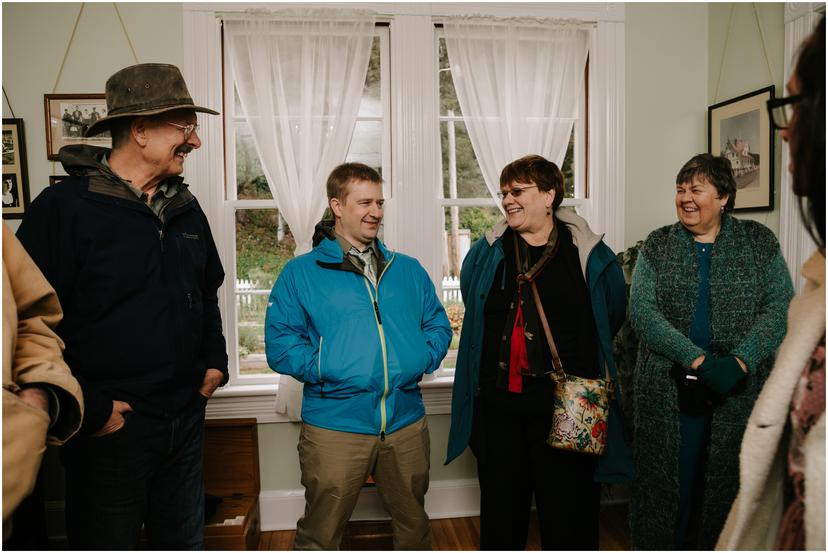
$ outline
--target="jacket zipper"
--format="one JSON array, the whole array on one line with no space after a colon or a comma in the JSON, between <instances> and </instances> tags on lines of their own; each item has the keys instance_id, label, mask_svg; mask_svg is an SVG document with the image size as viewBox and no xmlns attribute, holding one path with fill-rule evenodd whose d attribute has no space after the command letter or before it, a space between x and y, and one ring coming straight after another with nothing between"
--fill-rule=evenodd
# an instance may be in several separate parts
<instances>
[{"instance_id":1,"label":"jacket zipper","mask_svg":"<svg viewBox=\"0 0 828 553\"><path fill-rule=\"evenodd\" d=\"M387 419L386 400L389 389L389 380L386 341L378 304L378 288L382 277L394 259L393 255L381 272L377 279L376 296L372 291L368 278L363 273L363 279L374 309L374 313L380 339L383 363L384 381L384 388L380 404L381 423L380 432L380 440L384 442Z\"/></svg>"},{"instance_id":2,"label":"jacket zipper","mask_svg":"<svg viewBox=\"0 0 828 553\"><path fill-rule=\"evenodd\" d=\"M319 339L318 358L317 366L318 378L320 382L320 396L324 397L324 393L323 389L324 383L322 380L321 363L322 348L323 342L323 337L320 335Z\"/></svg>"}]
</instances>

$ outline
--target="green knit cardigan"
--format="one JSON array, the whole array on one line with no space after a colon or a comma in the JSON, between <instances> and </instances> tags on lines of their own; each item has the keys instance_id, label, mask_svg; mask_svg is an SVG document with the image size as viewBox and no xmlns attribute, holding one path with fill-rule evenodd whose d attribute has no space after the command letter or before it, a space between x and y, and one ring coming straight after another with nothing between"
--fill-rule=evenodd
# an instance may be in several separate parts
<instances>
[{"instance_id":1,"label":"green knit cardigan","mask_svg":"<svg viewBox=\"0 0 828 553\"><path fill-rule=\"evenodd\" d=\"M676 387L669 373L674 362L689 367L693 360L706 353L688 339L698 295L698 262L693 237L679 222L653 231L646 240L637 261L632 281L630 307L631 324L641 338L634 380L635 457L638 475L633 491L630 520L634 549L672 549L679 494L678 470L679 416ZM754 403L772 366L774 355L786 332L786 312L793 293L792 282L777 241L769 229L753 221L737 219L726 213L712 253L709 279L712 346L715 355L735 355L746 363L748 370L745 389L729 396L713 415L704 478L700 539L702 549L713 549L739 487L739 455L742 436Z\"/></svg>"}]
</instances>

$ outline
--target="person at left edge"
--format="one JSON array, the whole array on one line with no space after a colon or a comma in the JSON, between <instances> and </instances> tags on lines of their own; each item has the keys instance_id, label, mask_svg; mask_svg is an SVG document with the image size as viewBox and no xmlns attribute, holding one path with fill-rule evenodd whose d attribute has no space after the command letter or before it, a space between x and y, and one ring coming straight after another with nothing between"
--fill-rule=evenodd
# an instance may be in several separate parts
<instances>
[{"instance_id":1,"label":"person at left edge","mask_svg":"<svg viewBox=\"0 0 828 553\"><path fill-rule=\"evenodd\" d=\"M187 156L201 146L195 112L218 113L194 104L178 67L164 64L140 64L117 71L106 83L107 115L87 128L87 137L111 130L113 149L74 144L60 148L59 157L69 177L43 191L29 208L17 235L56 291L65 314L57 332L66 344L65 359L80 383L86 403L85 418L79 434L60 451L66 471L66 505L67 533L72 549L138 549L142 524L151 549L199 549L203 547L204 499L202 476L203 420L207 398L227 379L227 357L217 297L224 274L205 214L181 177Z\"/></svg>"},{"instance_id":2,"label":"person at left edge","mask_svg":"<svg viewBox=\"0 0 828 553\"><path fill-rule=\"evenodd\" d=\"M64 345L54 330L63 315L56 294L9 228L4 223L2 227L3 319L3 444L2 448L3 470L2 508L3 512L3 549L14 549L13 518L16 509L34 489L46 444L61 445L79 430L83 414L83 401L80 386L63 359L62 353Z\"/></svg>"},{"instance_id":3,"label":"person at left edge","mask_svg":"<svg viewBox=\"0 0 828 553\"><path fill-rule=\"evenodd\" d=\"M431 549L430 523L423 504L428 485L430 441L419 384L424 374L436 371L446 353L451 336L449 321L426 271L415 259L388 249L377 237L383 214L382 178L374 169L358 163L346 163L335 168L328 178L327 193L335 221L332 227L325 221L318 225L314 250L287 263L270 294L265 326L266 353L270 367L303 382L302 427L298 447L306 504L304 514L298 522L294 548L298 550L336 550L367 475L373 475L379 496L391 517L395 549Z\"/></svg>"}]
</instances>

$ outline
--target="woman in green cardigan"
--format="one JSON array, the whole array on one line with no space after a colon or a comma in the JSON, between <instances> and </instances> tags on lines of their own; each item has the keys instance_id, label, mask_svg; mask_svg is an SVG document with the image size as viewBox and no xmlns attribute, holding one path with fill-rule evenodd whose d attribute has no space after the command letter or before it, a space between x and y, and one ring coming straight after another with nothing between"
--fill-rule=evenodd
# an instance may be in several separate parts
<instances>
[{"instance_id":1,"label":"woman in green cardigan","mask_svg":"<svg viewBox=\"0 0 828 553\"><path fill-rule=\"evenodd\" d=\"M712 549L738 490L738 456L742 436L753 405L773 363L774 354L786 331L786 310L793 295L791 279L777 241L769 229L753 221L736 219L730 214L735 204L736 185L728 159L701 153L686 163L677 176L675 203L679 222L653 231L644 243L633 274L630 305L631 323L641 339L634 381L635 456L639 476L634 489L630 516L633 544L636 549Z\"/></svg>"}]
</instances>

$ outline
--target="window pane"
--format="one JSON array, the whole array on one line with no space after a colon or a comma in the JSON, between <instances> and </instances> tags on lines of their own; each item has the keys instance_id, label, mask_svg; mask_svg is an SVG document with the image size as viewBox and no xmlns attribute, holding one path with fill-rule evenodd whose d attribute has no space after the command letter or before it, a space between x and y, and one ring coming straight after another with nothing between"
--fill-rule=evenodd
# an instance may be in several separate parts
<instances>
[{"instance_id":1,"label":"window pane","mask_svg":"<svg viewBox=\"0 0 828 553\"><path fill-rule=\"evenodd\" d=\"M285 264L293 257L295 242L289 228L276 209L241 209L236 211L236 287L238 291L240 281L249 281L248 289L270 290Z\"/></svg>"},{"instance_id":2,"label":"window pane","mask_svg":"<svg viewBox=\"0 0 828 553\"><path fill-rule=\"evenodd\" d=\"M256 151L251 129L246 121L241 121L234 124L235 132L237 199L273 199L259 159Z\"/></svg>"},{"instance_id":3,"label":"window pane","mask_svg":"<svg viewBox=\"0 0 828 553\"><path fill-rule=\"evenodd\" d=\"M459 286L459 279L462 263L472 244L496 223L502 219L502 215L497 207L455 207L446 207L444 212L443 257L442 301L450 321L453 335L446 358L443 363L443 368L455 368L459 339L464 313L464 308ZM455 227L456 231L451 230Z\"/></svg>"},{"instance_id":4,"label":"window pane","mask_svg":"<svg viewBox=\"0 0 828 553\"><path fill-rule=\"evenodd\" d=\"M347 162L361 162L373 168L382 173L382 141L383 125L381 121L357 121L354 132L346 159Z\"/></svg>"},{"instance_id":5,"label":"window pane","mask_svg":"<svg viewBox=\"0 0 828 553\"><path fill-rule=\"evenodd\" d=\"M234 106L234 115L237 117L245 117L245 114L243 112L238 91L235 85L233 86Z\"/></svg>"},{"instance_id":6,"label":"window pane","mask_svg":"<svg viewBox=\"0 0 828 553\"><path fill-rule=\"evenodd\" d=\"M575 129L573 129L568 145L563 164L560 168L563 174L564 180L564 198L575 198L574 158L575 136Z\"/></svg>"},{"instance_id":7,"label":"window pane","mask_svg":"<svg viewBox=\"0 0 828 553\"><path fill-rule=\"evenodd\" d=\"M236 293L236 301L238 320L238 359L239 373L243 375L264 374L274 374L268 366L266 359L264 341L264 322L268 298L266 294Z\"/></svg>"},{"instance_id":8,"label":"window pane","mask_svg":"<svg viewBox=\"0 0 828 553\"><path fill-rule=\"evenodd\" d=\"M438 42L438 51L439 59L438 68L440 99L440 115L448 115L449 110L453 110L454 115L458 116L462 115L454 86L447 52L446 48L445 39L440 38Z\"/></svg>"},{"instance_id":9,"label":"window pane","mask_svg":"<svg viewBox=\"0 0 828 553\"><path fill-rule=\"evenodd\" d=\"M372 48L367 72L365 85L359 111L359 117L382 117L381 90L380 37L375 37L372 44Z\"/></svg>"},{"instance_id":10,"label":"window pane","mask_svg":"<svg viewBox=\"0 0 828 553\"><path fill-rule=\"evenodd\" d=\"M481 172L464 123L460 122L441 122L442 177L444 198L486 198L490 196ZM452 196L451 187L450 172L452 165L452 160L456 166L457 194ZM450 146L451 141L449 135L453 129L455 146L453 160L451 158Z\"/></svg>"},{"instance_id":11,"label":"window pane","mask_svg":"<svg viewBox=\"0 0 828 553\"><path fill-rule=\"evenodd\" d=\"M457 166L457 195L450 193L449 123L444 120L441 124L442 173L444 198L483 198L489 196L464 123L454 122L455 151ZM440 115L444 117L449 116L452 109L453 115L460 116L461 112L457 98L444 39L440 38L438 42L438 65L440 104ZM565 198L575 198L574 161L575 131L574 126L561 169L564 176Z\"/></svg>"}]
</instances>

